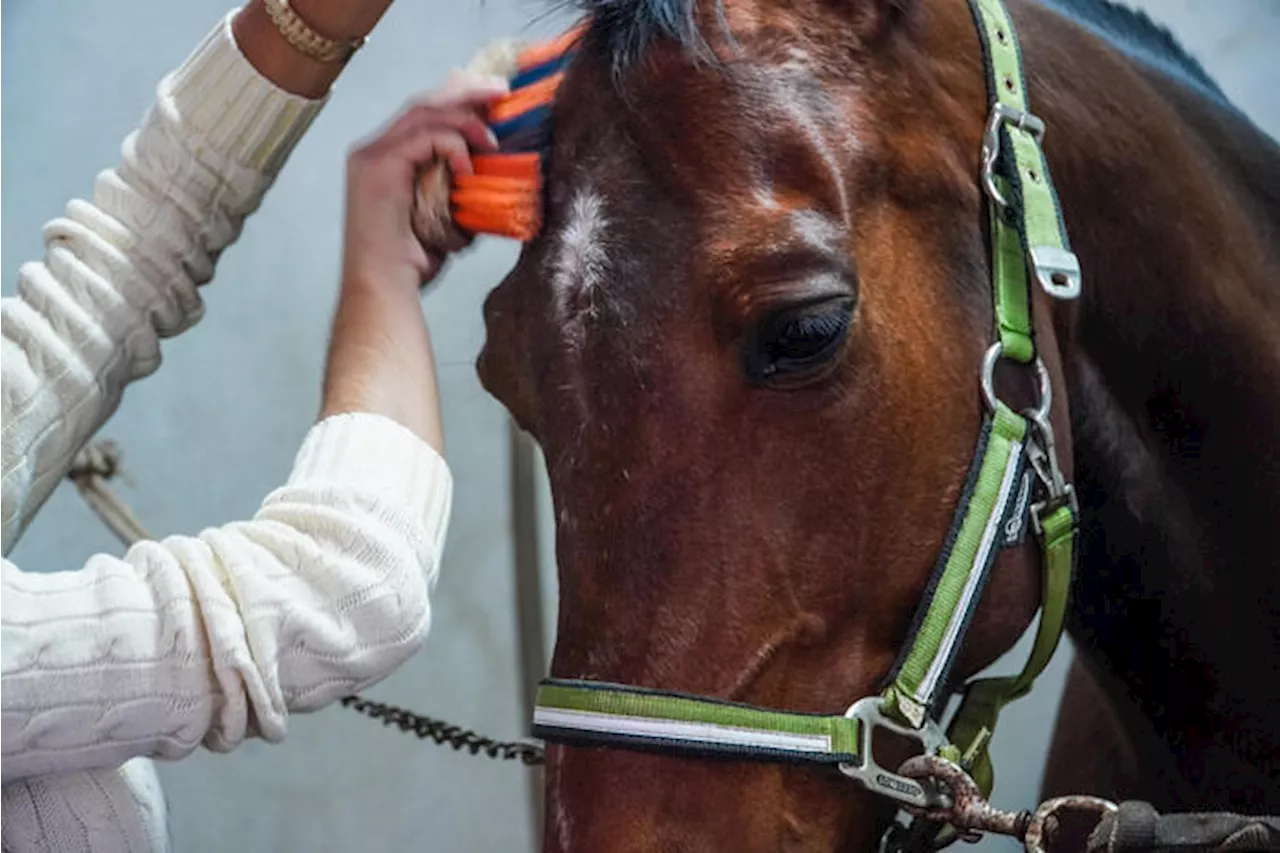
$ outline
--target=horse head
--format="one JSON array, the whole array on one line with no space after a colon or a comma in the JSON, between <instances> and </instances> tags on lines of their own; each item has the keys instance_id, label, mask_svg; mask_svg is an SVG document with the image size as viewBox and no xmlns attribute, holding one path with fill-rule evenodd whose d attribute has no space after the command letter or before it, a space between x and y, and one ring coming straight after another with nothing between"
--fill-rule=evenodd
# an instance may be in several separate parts
<instances>
[{"instance_id":1,"label":"horse head","mask_svg":"<svg viewBox=\"0 0 1280 853\"><path fill-rule=\"evenodd\" d=\"M489 339L478 363L482 381L544 449L554 502L561 598L552 675L664 689L796 711L840 714L852 699L877 692L899 654L960 500L984 413L977 380L992 334L991 287L978 159L989 108L979 38L967 4L874 0L700 4L672 0L591 5L583 39L556 96L543 228L484 306ZM548 747L548 849L806 850L864 846L872 839L885 805L826 768L700 760L617 750ZM1014 547L1001 554L954 671L971 674L1011 647L1035 613L1038 587L1034 550ZM1060 382L1050 328L1041 335L1051 377ZM1034 396L1034 380L1013 375L1008 394Z\"/></svg>"}]
</instances>

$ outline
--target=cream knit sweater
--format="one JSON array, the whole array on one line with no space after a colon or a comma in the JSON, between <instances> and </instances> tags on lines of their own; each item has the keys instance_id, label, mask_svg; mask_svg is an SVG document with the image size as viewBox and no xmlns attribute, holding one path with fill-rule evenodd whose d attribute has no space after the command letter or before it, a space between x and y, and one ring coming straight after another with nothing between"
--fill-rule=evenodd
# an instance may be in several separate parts
<instances>
[{"instance_id":1,"label":"cream knit sweater","mask_svg":"<svg viewBox=\"0 0 1280 853\"><path fill-rule=\"evenodd\" d=\"M5 850L138 851L168 848L163 799L148 758L178 759L200 746L227 752L252 735L276 742L285 736L290 712L314 710L384 677L416 650L429 622L428 594L435 580L450 508L452 482L445 461L406 427L371 413L325 419L305 437L288 481L268 496L253 519L133 547L121 558L97 554L77 571L26 574L5 558L2 596L3 845ZM124 144L122 165L97 177L92 202L77 200L45 227L46 258L20 269L19 297L3 300L3 549L5 554L66 472L71 458L116 408L125 385L157 369L160 340L191 327L203 311L196 286L211 279L219 252L232 243L322 104L284 93L258 74L233 43L229 14L159 87L156 104Z\"/></svg>"}]
</instances>

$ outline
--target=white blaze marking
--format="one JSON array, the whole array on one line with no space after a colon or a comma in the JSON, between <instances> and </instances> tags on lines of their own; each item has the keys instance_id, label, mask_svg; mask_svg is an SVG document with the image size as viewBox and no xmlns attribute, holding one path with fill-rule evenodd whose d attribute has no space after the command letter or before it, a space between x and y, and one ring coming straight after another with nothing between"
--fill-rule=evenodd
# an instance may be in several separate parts
<instances>
[{"instance_id":1,"label":"white blaze marking","mask_svg":"<svg viewBox=\"0 0 1280 853\"><path fill-rule=\"evenodd\" d=\"M603 211L603 199L591 189L578 189L570 201L567 223L559 237L558 245L552 258L552 287L556 302L558 316L562 322L572 322L580 312L575 306L590 306L592 292L602 283L606 263L604 234L608 223Z\"/></svg>"}]
</instances>

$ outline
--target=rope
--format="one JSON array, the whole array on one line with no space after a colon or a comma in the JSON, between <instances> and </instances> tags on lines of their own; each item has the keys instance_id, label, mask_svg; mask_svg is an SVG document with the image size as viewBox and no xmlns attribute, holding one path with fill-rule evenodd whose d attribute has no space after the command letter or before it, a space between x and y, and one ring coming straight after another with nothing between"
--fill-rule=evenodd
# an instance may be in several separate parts
<instances>
[{"instance_id":1,"label":"rope","mask_svg":"<svg viewBox=\"0 0 1280 853\"><path fill-rule=\"evenodd\" d=\"M1089 853L1240 853L1262 851L1280 851L1280 817L1248 816L1229 813L1160 814L1147 802L1127 801L1120 804L1117 811L1105 816L1090 836L1087 849Z\"/></svg>"},{"instance_id":2,"label":"rope","mask_svg":"<svg viewBox=\"0 0 1280 853\"><path fill-rule=\"evenodd\" d=\"M341 705L376 720L435 743L500 760L519 760L528 767L543 764L543 749L539 744L520 741L499 741L449 723L355 695L340 699ZM115 442L104 440L86 446L75 456L67 475L87 504L105 525L127 548L142 540L154 540L132 510L110 487L109 481L117 476L126 479L120 464L122 454Z\"/></svg>"},{"instance_id":3,"label":"rope","mask_svg":"<svg viewBox=\"0 0 1280 853\"><path fill-rule=\"evenodd\" d=\"M120 451L113 441L102 441L85 447L76 456L68 473L68 477L75 485L80 495L111 532L128 548L139 541L152 538L130 508L109 488L108 481L118 475L123 477L120 467Z\"/></svg>"},{"instance_id":4,"label":"rope","mask_svg":"<svg viewBox=\"0 0 1280 853\"><path fill-rule=\"evenodd\" d=\"M992 807L966 769L940 756L926 755L910 758L898 769L901 776L941 786L949 801L945 807L925 809L906 805L906 811L925 820L911 826L896 822L886 836L885 853L935 853L958 839L977 841L983 832L1020 839L1028 853L1056 853L1060 851L1086 851L1090 853L1255 853L1280 851L1280 817L1239 815L1227 813L1194 813L1161 815L1146 802L1128 801L1119 804L1097 797L1070 795L1048 799L1033 812L1015 812ZM938 831L944 826L958 831L958 835Z\"/></svg>"}]
</instances>

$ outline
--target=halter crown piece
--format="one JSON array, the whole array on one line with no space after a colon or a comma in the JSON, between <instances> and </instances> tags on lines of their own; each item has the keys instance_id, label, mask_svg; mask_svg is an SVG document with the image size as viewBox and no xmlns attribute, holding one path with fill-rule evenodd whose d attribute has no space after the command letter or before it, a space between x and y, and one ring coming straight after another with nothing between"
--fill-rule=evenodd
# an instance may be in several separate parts
<instances>
[{"instance_id":1,"label":"halter crown piece","mask_svg":"<svg viewBox=\"0 0 1280 853\"><path fill-rule=\"evenodd\" d=\"M856 700L843 714L823 715L775 710L680 693L578 679L545 679L538 690L532 733L550 742L705 757L832 765L862 785L917 814L948 806L948 793L936 780L908 777L876 765L870 746L875 729L887 729L916 741L924 752L954 762L975 780L985 797L994 785L988 745L1001 709L1027 693L1054 653L1062 632L1075 559L1078 511L1074 491L1059 469L1050 418L1051 388L1047 371L1036 353L1028 284L1033 278L1052 298L1073 299L1080 294L1080 269L1069 243L1041 143L1045 124L1030 111L1016 33L1002 0L969 0L982 47L990 112L982 148L980 183L989 202L995 338L983 362L979 386L986 408L973 459L941 553L905 644L881 694ZM547 116L576 32L533 54L513 81L513 95L492 111L502 153L478 160L475 178L459 178L453 197L456 221L464 228L528 239L536 232L540 153L548 143ZM1029 660L1017 676L979 678L953 691L950 674L999 549L1021 545L1030 534L1040 543L1042 576L1040 618ZM1038 407L1018 413L996 397L993 371L1002 358L1035 368L1040 388ZM936 847L955 839L954 830L927 821L895 827L900 848L908 838ZM955 691L963 696L945 731L939 721L946 699Z\"/></svg>"}]
</instances>

